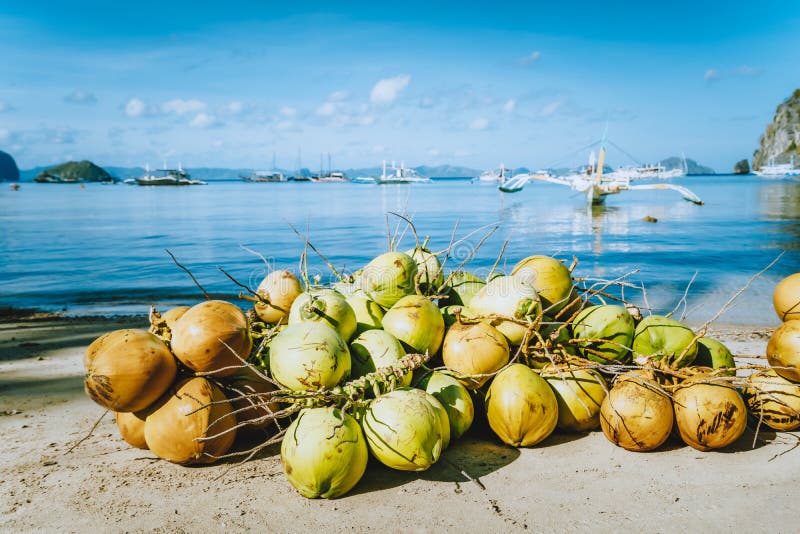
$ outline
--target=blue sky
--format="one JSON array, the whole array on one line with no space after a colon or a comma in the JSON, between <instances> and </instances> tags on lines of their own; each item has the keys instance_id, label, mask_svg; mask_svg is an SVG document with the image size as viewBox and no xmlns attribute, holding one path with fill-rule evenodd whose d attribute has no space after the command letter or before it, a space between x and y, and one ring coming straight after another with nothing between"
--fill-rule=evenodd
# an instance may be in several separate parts
<instances>
[{"instance_id":1,"label":"blue sky","mask_svg":"<svg viewBox=\"0 0 800 534\"><path fill-rule=\"evenodd\" d=\"M163 158L189 166L268 167L275 151L279 167L293 168L300 148L304 166L317 168L320 152L331 152L335 167L377 166L382 159L404 160L408 165L452 163L480 168L498 165L541 167L582 163L589 154L575 151L600 137L608 120L610 139L643 162L682 153L724 172L738 159L751 156L778 103L800 86L800 2L674 2L660 6L645 2L498 3L356 3L228 2L207 8L191 2L24 2L0 0L0 149L10 152L24 168L86 157L104 165L159 164ZM633 163L621 153L610 153L611 165Z\"/></svg>"}]
</instances>

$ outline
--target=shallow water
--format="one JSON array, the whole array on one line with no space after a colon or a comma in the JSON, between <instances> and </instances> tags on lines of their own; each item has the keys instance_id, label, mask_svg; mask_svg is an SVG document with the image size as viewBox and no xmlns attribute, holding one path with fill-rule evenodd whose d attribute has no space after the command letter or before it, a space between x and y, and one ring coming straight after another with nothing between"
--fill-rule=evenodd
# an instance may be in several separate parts
<instances>
[{"instance_id":1,"label":"shallow water","mask_svg":"<svg viewBox=\"0 0 800 534\"><path fill-rule=\"evenodd\" d=\"M421 236L430 236L432 249L446 249L457 220L459 238L485 225L499 224L499 229L476 252L469 269L488 272L506 239L510 239L502 265L508 267L530 254L551 254L564 259L578 258L575 276L609 279L633 272L626 280L647 287L647 303L658 311L670 311L680 300L688 283L696 273L687 298L688 319L697 323L713 316L738 289L783 251L787 252L778 263L750 286L720 321L737 324L776 324L771 305L771 290L782 277L800 270L800 181L722 175L684 178L679 182L697 193L707 204L699 207L684 201L675 192L639 191L609 197L604 208L586 208L582 197L554 184L530 184L520 193L503 195L493 187L460 180L408 186L345 184L212 182L209 186L151 188L122 185L23 184L18 192L3 184L0 198L0 306L34 307L76 314L105 313L145 313L150 302L165 305L196 302L202 296L186 274L175 265L164 250L169 248L211 294L232 298L240 289L215 267L220 266L241 281L255 287L266 272L261 259L240 247L245 246L263 254L274 266L296 270L304 242L288 227L291 222L303 233L308 224L311 241L337 268L353 271L387 248L387 211L410 213ZM472 252L484 230L454 248L451 268ZM309 252L310 272L329 278L329 271L317 256ZM642 292L629 289L625 296L644 304ZM406 232L401 250L414 244L411 232ZM389 217L392 231L400 219ZM644 216L656 217L658 222L644 222Z\"/></svg>"}]
</instances>

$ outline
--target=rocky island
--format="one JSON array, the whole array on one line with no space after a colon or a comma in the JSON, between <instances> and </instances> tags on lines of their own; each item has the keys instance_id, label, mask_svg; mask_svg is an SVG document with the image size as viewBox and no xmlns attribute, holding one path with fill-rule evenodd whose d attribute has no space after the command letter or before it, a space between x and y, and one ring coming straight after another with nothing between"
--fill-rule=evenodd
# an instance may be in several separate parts
<instances>
[{"instance_id":1,"label":"rocky island","mask_svg":"<svg viewBox=\"0 0 800 534\"><path fill-rule=\"evenodd\" d=\"M91 182L114 182L115 180L109 173L102 168L87 160L77 162L67 162L47 169L39 173L34 179L35 182L44 183L68 183Z\"/></svg>"},{"instance_id":2,"label":"rocky island","mask_svg":"<svg viewBox=\"0 0 800 534\"><path fill-rule=\"evenodd\" d=\"M18 167L12 156L5 152L0 151L0 181L8 181L15 182L19 181L20 175Z\"/></svg>"},{"instance_id":3,"label":"rocky island","mask_svg":"<svg viewBox=\"0 0 800 534\"><path fill-rule=\"evenodd\" d=\"M789 163L791 159L800 156L800 150L798 146L800 142L800 89L796 89L792 95L777 107L772 123L768 125L760 141L760 146L753 155L752 169L757 170L771 161L777 164L784 163Z\"/></svg>"}]
</instances>

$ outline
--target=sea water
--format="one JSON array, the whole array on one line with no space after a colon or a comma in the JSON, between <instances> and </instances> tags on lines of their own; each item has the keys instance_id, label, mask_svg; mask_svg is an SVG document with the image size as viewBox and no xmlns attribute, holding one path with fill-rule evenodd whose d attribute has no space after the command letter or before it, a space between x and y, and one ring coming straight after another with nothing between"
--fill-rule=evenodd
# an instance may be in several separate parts
<instances>
[{"instance_id":1,"label":"sea water","mask_svg":"<svg viewBox=\"0 0 800 534\"><path fill-rule=\"evenodd\" d=\"M574 276L591 280L623 279L628 285L625 297L663 314L679 306L678 315L699 323L715 315L740 288L784 251L783 257L745 290L719 321L734 324L772 324L778 322L771 308L771 291L781 278L800 269L800 180L765 180L753 176L718 175L683 178L675 182L694 190L706 203L702 207L686 202L674 191L635 191L608 197L604 207L587 207L583 197L557 185L532 183L516 194L501 194L496 187L455 180L409 185L215 182L203 187L149 187L91 184L23 184L17 192L4 183L0 189L0 306L62 310L69 314L146 313L150 303L166 306L197 302L204 297L189 277L167 254L168 249L213 297L234 299L243 288L233 283L220 268L245 286L256 287L269 267L297 270L306 244L292 229L305 236L339 272L353 272L387 249L394 235L398 251L414 246L414 234L396 213L412 218L419 240L429 239L429 249L443 251L455 240L446 268L455 268L467 259L466 268L486 275L507 243L498 268L508 271L521 258L534 254L553 255L570 263L577 258ZM329 282L332 272L311 248L307 253L309 275ZM480 240L497 227L479 247Z\"/></svg>"}]
</instances>

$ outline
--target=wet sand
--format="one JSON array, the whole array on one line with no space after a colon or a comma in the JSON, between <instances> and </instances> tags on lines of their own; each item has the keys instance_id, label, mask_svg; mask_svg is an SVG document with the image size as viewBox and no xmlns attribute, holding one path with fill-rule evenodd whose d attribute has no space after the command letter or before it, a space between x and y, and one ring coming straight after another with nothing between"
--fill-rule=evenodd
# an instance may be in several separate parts
<instances>
[{"instance_id":1,"label":"wet sand","mask_svg":"<svg viewBox=\"0 0 800 534\"><path fill-rule=\"evenodd\" d=\"M46 318L0 322L0 431L5 439L0 452L0 531L97 532L136 531L190 532L211 531L416 531L468 530L481 532L536 531L789 531L797 529L796 509L800 498L800 435L762 432L754 445L751 431L727 450L703 453L672 441L653 453L632 453L611 445L600 431L575 435L555 433L536 448L515 450L477 428L452 446L431 470L421 474L401 473L371 462L364 478L349 495L335 501L307 500L295 492L284 478L277 451L227 472L230 464L188 468L160 461L147 451L131 449L119 436L112 417L106 416L89 439L67 454L67 450L89 430L103 411L85 396L82 389L82 354L95 337L114 328L144 326L142 319L68 319ZM766 327L716 327L714 333L738 355L763 355L770 330Z\"/></svg>"}]
</instances>

